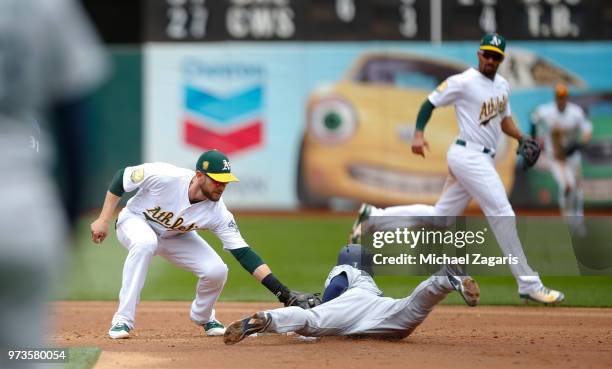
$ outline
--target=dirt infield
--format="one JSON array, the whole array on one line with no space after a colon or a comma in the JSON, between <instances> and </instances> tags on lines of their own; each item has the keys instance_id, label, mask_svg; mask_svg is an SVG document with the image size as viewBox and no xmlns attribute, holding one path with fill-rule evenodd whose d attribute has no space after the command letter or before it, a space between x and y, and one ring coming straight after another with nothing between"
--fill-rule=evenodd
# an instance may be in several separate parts
<instances>
[{"instance_id":1,"label":"dirt infield","mask_svg":"<svg viewBox=\"0 0 612 369\"><path fill-rule=\"evenodd\" d=\"M106 335L116 302L55 302L53 308L56 330L52 340L57 347L99 346L103 351L96 368L268 368L272 369L311 368L492 368L609 368L612 362L612 309L525 307L485 307L439 306L411 336L398 342L330 337L314 342L300 341L293 336L271 335L249 338L234 346L225 346L220 337L206 338L201 329L188 321L189 302L144 302L139 305L137 335L127 340L110 340ZM217 316L224 324L260 309L279 306L259 303L218 303Z\"/></svg>"}]
</instances>

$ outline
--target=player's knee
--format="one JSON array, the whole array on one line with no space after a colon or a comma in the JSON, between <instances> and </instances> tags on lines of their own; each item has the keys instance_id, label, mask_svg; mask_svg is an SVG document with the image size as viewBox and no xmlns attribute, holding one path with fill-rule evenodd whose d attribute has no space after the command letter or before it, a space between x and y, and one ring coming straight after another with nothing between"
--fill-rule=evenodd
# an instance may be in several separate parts
<instances>
[{"instance_id":1,"label":"player's knee","mask_svg":"<svg viewBox=\"0 0 612 369\"><path fill-rule=\"evenodd\" d=\"M210 283L221 286L224 285L227 279L228 272L228 268L226 264L222 263L218 263L208 268L205 273L203 273L198 277L206 279Z\"/></svg>"},{"instance_id":2,"label":"player's knee","mask_svg":"<svg viewBox=\"0 0 612 369\"><path fill-rule=\"evenodd\" d=\"M515 213L512 208L509 202L505 201L507 203L496 206L487 206L483 207L483 212L487 217L491 216L496 217L514 217Z\"/></svg>"},{"instance_id":3,"label":"player's knee","mask_svg":"<svg viewBox=\"0 0 612 369\"><path fill-rule=\"evenodd\" d=\"M510 205L508 203L508 205L499 210L499 214L496 215L500 216L507 216L514 217L515 215L515 213Z\"/></svg>"},{"instance_id":4,"label":"player's knee","mask_svg":"<svg viewBox=\"0 0 612 369\"><path fill-rule=\"evenodd\" d=\"M135 244L129 251L130 254L133 254L137 256L144 256L149 257L154 255L157 249L157 242L153 241L143 241Z\"/></svg>"}]
</instances>

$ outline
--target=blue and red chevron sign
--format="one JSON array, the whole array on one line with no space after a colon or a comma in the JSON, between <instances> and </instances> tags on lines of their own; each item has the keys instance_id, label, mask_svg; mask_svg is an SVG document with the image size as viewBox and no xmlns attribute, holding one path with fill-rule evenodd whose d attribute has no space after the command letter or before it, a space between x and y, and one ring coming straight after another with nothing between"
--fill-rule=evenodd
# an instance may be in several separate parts
<instances>
[{"instance_id":1,"label":"blue and red chevron sign","mask_svg":"<svg viewBox=\"0 0 612 369\"><path fill-rule=\"evenodd\" d=\"M263 95L263 88L260 83L229 92L216 93L208 89L187 84L184 88L184 103L185 115L183 123L184 140L188 144L205 150L214 148L229 154L235 153L261 144L263 139L263 121L262 117Z\"/></svg>"}]
</instances>

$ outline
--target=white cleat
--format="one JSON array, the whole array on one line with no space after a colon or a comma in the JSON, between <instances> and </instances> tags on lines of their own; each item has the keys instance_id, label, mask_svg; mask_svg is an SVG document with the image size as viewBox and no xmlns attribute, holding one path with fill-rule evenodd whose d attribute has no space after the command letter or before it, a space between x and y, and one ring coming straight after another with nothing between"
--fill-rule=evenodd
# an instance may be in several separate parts
<instances>
[{"instance_id":1,"label":"white cleat","mask_svg":"<svg viewBox=\"0 0 612 369\"><path fill-rule=\"evenodd\" d=\"M203 325L203 327L205 331L207 336L223 336L225 333L226 329L223 325L222 323L215 319Z\"/></svg>"},{"instance_id":2,"label":"white cleat","mask_svg":"<svg viewBox=\"0 0 612 369\"><path fill-rule=\"evenodd\" d=\"M127 324L123 323L120 322L113 325L108 332L109 337L112 339L126 339L130 337L130 330L131 330Z\"/></svg>"},{"instance_id":3,"label":"white cleat","mask_svg":"<svg viewBox=\"0 0 612 369\"><path fill-rule=\"evenodd\" d=\"M540 289L534 292L526 294L520 294L519 296L522 298L547 305L552 305L557 304L563 301L565 297L563 293L559 291L549 289L543 286Z\"/></svg>"}]
</instances>

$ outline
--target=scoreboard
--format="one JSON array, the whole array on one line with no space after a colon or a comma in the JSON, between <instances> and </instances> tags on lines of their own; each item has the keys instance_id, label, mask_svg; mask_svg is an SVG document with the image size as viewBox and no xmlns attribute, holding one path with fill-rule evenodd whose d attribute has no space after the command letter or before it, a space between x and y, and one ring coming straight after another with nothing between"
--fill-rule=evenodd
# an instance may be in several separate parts
<instances>
[{"instance_id":1,"label":"scoreboard","mask_svg":"<svg viewBox=\"0 0 612 369\"><path fill-rule=\"evenodd\" d=\"M478 39L485 32L497 32L512 40L612 40L612 1L604 0L321 0L145 0L141 2L142 20L142 41L180 42L237 40L243 41L327 41L393 40L438 41Z\"/></svg>"}]
</instances>

